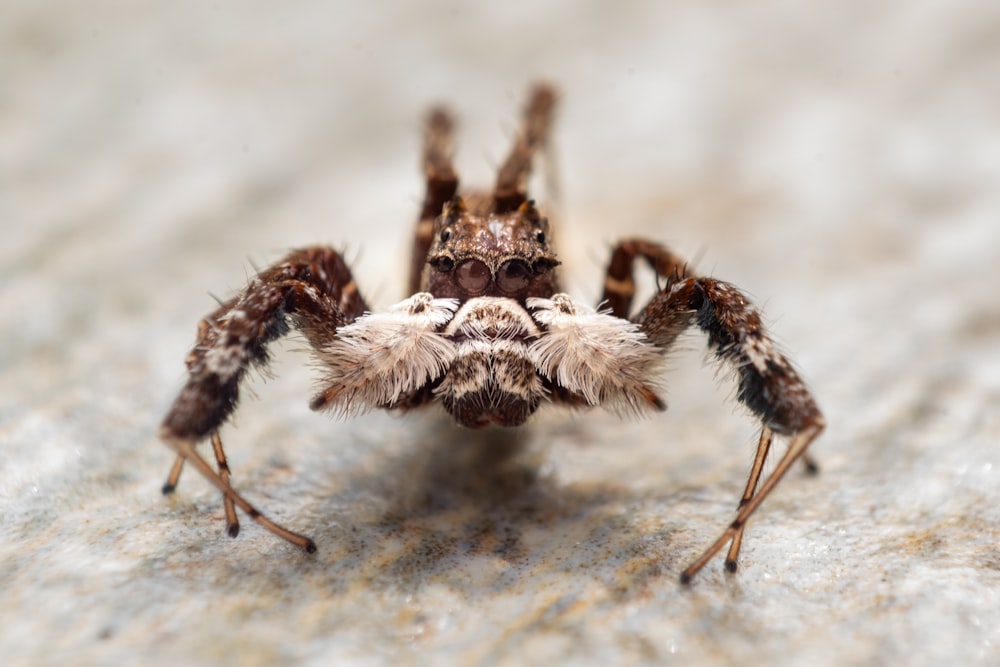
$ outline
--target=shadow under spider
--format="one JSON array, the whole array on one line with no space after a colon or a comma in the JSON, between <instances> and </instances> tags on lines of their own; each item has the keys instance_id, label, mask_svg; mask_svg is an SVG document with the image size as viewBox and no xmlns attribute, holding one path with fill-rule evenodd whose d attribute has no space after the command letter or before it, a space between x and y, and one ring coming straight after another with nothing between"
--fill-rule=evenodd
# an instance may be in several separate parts
<instances>
[{"instance_id":1,"label":"shadow under spider","mask_svg":"<svg viewBox=\"0 0 1000 667\"><path fill-rule=\"evenodd\" d=\"M540 572L575 568L578 561L592 559L596 552L637 556L637 545L650 537L630 519L626 506L635 500L620 486L601 483L564 484L546 469L545 461L555 454L543 442L554 434L548 428L467 430L436 422L425 422L410 430L412 442L399 453L387 456L365 475L344 471L343 514L316 535L321 551L330 550L338 554L326 564L336 567L335 579L358 579L407 588L454 577L457 569L487 575L490 588L516 584L516 566L529 563ZM478 566L471 562L477 555L497 559Z\"/></svg>"},{"instance_id":2,"label":"shadow under spider","mask_svg":"<svg viewBox=\"0 0 1000 667\"><path fill-rule=\"evenodd\" d=\"M532 450L530 432L509 429L488 429L477 431L441 427L430 434L434 442L414 449L394 463L392 474L405 483L400 487L388 515L432 515L461 510L490 511L503 508L507 513L516 508L522 513L541 510L558 500L553 481L541 474L542 457Z\"/></svg>"},{"instance_id":3,"label":"shadow under spider","mask_svg":"<svg viewBox=\"0 0 1000 667\"><path fill-rule=\"evenodd\" d=\"M258 553L234 551L225 576L246 584L248 591L283 590L290 595L307 590L335 597L351 595L359 585L366 589L414 593L430 585L446 586L469 598L549 586L571 589L590 581L605 587L615 599L643 597L678 566L672 527L658 520L650 523L648 506L668 499L660 494L653 497L611 480L564 481L548 462L557 464L560 453L586 444L585 426L544 421L522 429L462 429L428 415L429 419L414 419L401 428L379 428L369 444L360 435L353 446L372 449L361 464L332 468L320 464L309 477L326 480L312 486L307 528L319 547L319 553L286 560L277 557L262 569ZM573 434L578 434L581 444L573 444Z\"/></svg>"}]
</instances>

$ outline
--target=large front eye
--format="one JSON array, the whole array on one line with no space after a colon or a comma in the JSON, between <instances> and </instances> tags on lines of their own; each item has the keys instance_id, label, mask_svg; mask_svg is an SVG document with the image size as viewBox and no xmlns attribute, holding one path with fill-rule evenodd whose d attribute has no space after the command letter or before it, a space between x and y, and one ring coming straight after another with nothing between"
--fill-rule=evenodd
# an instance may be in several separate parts
<instances>
[{"instance_id":1,"label":"large front eye","mask_svg":"<svg viewBox=\"0 0 1000 667\"><path fill-rule=\"evenodd\" d=\"M464 289L470 293L476 294L484 291L491 281L491 274L489 269L482 261L471 259L463 262L459 265L456 272L459 285Z\"/></svg>"},{"instance_id":2,"label":"large front eye","mask_svg":"<svg viewBox=\"0 0 1000 667\"><path fill-rule=\"evenodd\" d=\"M504 263L500 268L497 275L497 283L501 290L505 292L512 293L518 292L528 286L531 278L531 272L529 266L524 262L520 260L511 260Z\"/></svg>"}]
</instances>

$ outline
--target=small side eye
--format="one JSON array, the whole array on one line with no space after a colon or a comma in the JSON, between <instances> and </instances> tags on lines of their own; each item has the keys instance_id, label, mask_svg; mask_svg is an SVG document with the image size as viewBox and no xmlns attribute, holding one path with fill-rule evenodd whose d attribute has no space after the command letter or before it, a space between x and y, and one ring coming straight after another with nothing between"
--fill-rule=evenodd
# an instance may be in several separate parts
<instances>
[{"instance_id":1,"label":"small side eye","mask_svg":"<svg viewBox=\"0 0 1000 667\"><path fill-rule=\"evenodd\" d=\"M435 258L430 261L431 265L438 271L444 273L452 271L455 265L454 261L449 255L442 255L436 258Z\"/></svg>"},{"instance_id":2,"label":"small side eye","mask_svg":"<svg viewBox=\"0 0 1000 667\"><path fill-rule=\"evenodd\" d=\"M540 258L533 263L532 270L537 274L542 274L551 270L560 264L557 260L545 258Z\"/></svg>"},{"instance_id":3,"label":"small side eye","mask_svg":"<svg viewBox=\"0 0 1000 667\"><path fill-rule=\"evenodd\" d=\"M536 234L536 242L544 244L546 241L546 235L544 231L539 230Z\"/></svg>"},{"instance_id":4,"label":"small side eye","mask_svg":"<svg viewBox=\"0 0 1000 667\"><path fill-rule=\"evenodd\" d=\"M440 238L441 242L446 242L450 239L452 234L451 229L445 227L440 234Z\"/></svg>"}]
</instances>

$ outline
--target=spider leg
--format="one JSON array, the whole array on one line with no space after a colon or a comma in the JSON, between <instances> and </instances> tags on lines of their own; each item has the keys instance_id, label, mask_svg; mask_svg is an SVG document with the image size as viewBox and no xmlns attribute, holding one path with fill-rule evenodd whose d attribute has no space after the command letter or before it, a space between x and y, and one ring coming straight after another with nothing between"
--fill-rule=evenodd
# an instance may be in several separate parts
<instances>
[{"instance_id":1,"label":"spider leg","mask_svg":"<svg viewBox=\"0 0 1000 667\"><path fill-rule=\"evenodd\" d=\"M175 460L167 479L162 488L162 492L164 495L168 495L174 492L179 481L180 476L183 469L185 458L179 454Z\"/></svg>"},{"instance_id":2,"label":"spider leg","mask_svg":"<svg viewBox=\"0 0 1000 667\"><path fill-rule=\"evenodd\" d=\"M555 89L540 83L532 89L524 114L521 129L507 158L499 170L494 195L494 210L498 213L514 211L527 200L527 187L535 152L547 144L556 98Z\"/></svg>"},{"instance_id":3,"label":"spider leg","mask_svg":"<svg viewBox=\"0 0 1000 667\"><path fill-rule=\"evenodd\" d=\"M819 436L825 426L821 417L818 422L791 438L788 449L780 459L774 470L755 494L739 511L735 519L712 545L695 561L682 572L680 579L682 583L689 583L711 558L723 548L727 542L742 539L742 534L747 520L776 485L795 461L800 457L809 444ZM732 561L727 556L726 567L728 571L733 572L738 568L731 548Z\"/></svg>"},{"instance_id":4,"label":"spider leg","mask_svg":"<svg viewBox=\"0 0 1000 667\"><path fill-rule=\"evenodd\" d=\"M188 438L175 438L165 432L165 427L162 426L160 435L167 443L177 451L179 455L192 464L209 482L215 486L229 499L252 519L267 530L292 544L310 553L315 553L317 549L315 543L310 538L287 529L274 522L265 516L223 480L221 476L213 470L206 460L199 454L195 448L196 441Z\"/></svg>"},{"instance_id":5,"label":"spider leg","mask_svg":"<svg viewBox=\"0 0 1000 667\"><path fill-rule=\"evenodd\" d=\"M339 327L352 321L367 309L342 257L330 248L314 247L292 252L280 262L258 274L239 295L223 303L199 324L196 344L186 359L188 379L162 423L159 436L179 454L163 488L164 493L172 493L178 481L185 461L189 461L223 493L228 533L234 537L240 529L234 507L239 507L267 529L308 551L312 541L278 526L264 517L229 485L230 473L218 430L234 410L238 401L240 383L250 368L266 366L268 359L267 345L289 331L290 324L300 329L314 348L319 349L334 337ZM196 451L195 444L207 437L211 437L219 472L215 472Z\"/></svg>"},{"instance_id":6,"label":"spider leg","mask_svg":"<svg viewBox=\"0 0 1000 667\"><path fill-rule=\"evenodd\" d=\"M422 162L426 181L426 188L420 216L415 232L408 289L409 295L420 291L422 275L427 261L427 255L432 243L434 221L441 214L443 206L455 196L459 182L452 163L452 134L454 121L444 108L434 108L427 118Z\"/></svg>"},{"instance_id":7,"label":"spider leg","mask_svg":"<svg viewBox=\"0 0 1000 667\"><path fill-rule=\"evenodd\" d=\"M231 471L230 471L221 439L217 431L212 434L211 439L212 444L217 463L217 469L220 479L228 486L230 486ZM227 495L223 494L224 509L228 535L235 538L238 534L240 529L238 518L232 498Z\"/></svg>"},{"instance_id":8,"label":"spider leg","mask_svg":"<svg viewBox=\"0 0 1000 667\"><path fill-rule=\"evenodd\" d=\"M743 509L755 495L762 470L773 441L773 432L765 426L761 430L755 459L742 497L737 509L738 512ZM725 562L726 569L731 572L736 571L738 555L741 547L745 524L742 524L732 540Z\"/></svg>"},{"instance_id":9,"label":"spider leg","mask_svg":"<svg viewBox=\"0 0 1000 667\"><path fill-rule=\"evenodd\" d=\"M231 474L219 434L216 432L211 435L211 439L217 463L217 469L220 477L228 485L230 481ZM223 493L224 510L227 524L227 533L232 537L237 537L240 528L233 501ZM184 456L178 454L167 480L162 488L162 492L166 495L171 493L175 490L185 462Z\"/></svg>"},{"instance_id":10,"label":"spider leg","mask_svg":"<svg viewBox=\"0 0 1000 667\"><path fill-rule=\"evenodd\" d=\"M696 325L708 335L709 345L717 358L735 369L738 383L736 398L760 419L763 427L754 464L736 518L713 545L682 573L681 580L686 583L727 543L732 543L726 561L726 568L734 572L746 521L774 488L794 462L802 458L808 446L824 429L825 421L808 389L788 359L780 352L763 327L760 314L737 288L721 281L699 277L686 277L669 284L655 296L637 318L640 327L657 347L669 347L686 327ZM770 450L773 434L789 437L789 445L770 475L761 482L763 464ZM809 459L805 459L808 468L816 465Z\"/></svg>"},{"instance_id":11,"label":"spider leg","mask_svg":"<svg viewBox=\"0 0 1000 667\"><path fill-rule=\"evenodd\" d=\"M663 277L669 283L691 275L685 262L666 247L656 243L640 239L630 239L619 242L614 248L606 272L604 288L600 303L610 309L612 316L628 320L635 291L633 269L636 258L642 257L656 273L658 278Z\"/></svg>"},{"instance_id":12,"label":"spider leg","mask_svg":"<svg viewBox=\"0 0 1000 667\"><path fill-rule=\"evenodd\" d=\"M756 493L758 484L763 467L774 439L774 434L767 426L761 428L756 456L742 497L736 512L742 511L750 502ZM725 560L725 566L728 571L733 572L737 570L738 557L746 524L742 523L733 538ZM803 463L809 473L814 474L818 472L818 466L808 452L803 452L799 458Z\"/></svg>"}]
</instances>

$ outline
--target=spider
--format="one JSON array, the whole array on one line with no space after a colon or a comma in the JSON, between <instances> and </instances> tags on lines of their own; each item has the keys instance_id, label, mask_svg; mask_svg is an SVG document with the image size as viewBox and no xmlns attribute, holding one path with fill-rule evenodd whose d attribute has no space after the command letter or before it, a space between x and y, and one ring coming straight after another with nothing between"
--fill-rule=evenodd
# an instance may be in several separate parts
<instances>
[{"instance_id":1,"label":"spider","mask_svg":"<svg viewBox=\"0 0 1000 667\"><path fill-rule=\"evenodd\" d=\"M381 312L370 312L341 253L319 245L297 250L257 274L242 291L199 322L196 344L186 359L188 379L162 423L160 436L178 454L162 492L173 492L186 460L222 492L228 535L239 533L237 507L269 531L310 553L316 551L315 542L268 519L233 488L219 429L236 408L240 384L249 369L268 364L268 344L297 327L304 335L325 374L310 407L351 416L376 408L408 410L438 402L461 427L520 426L545 402L574 407L602 406L625 416L664 411L661 381L664 356L682 332L694 325L706 334L711 353L735 372L738 398L761 423L756 454L735 518L712 545L680 574L685 584L728 544L725 569L735 572L746 523L797 459L816 470L805 451L824 429L825 420L800 376L764 330L759 312L736 286L696 274L666 246L642 239L623 240L613 247L598 310L560 291L550 223L526 192L534 155L545 148L557 97L551 87L540 84L531 89L519 132L490 192L461 192L451 156L453 117L443 108L434 108L427 117L422 157L427 188L416 227L409 278L410 297ZM635 288L633 269L640 258L657 274L658 291L645 306L630 318ZM768 477L761 474L775 436L787 436L789 445ZM207 437L212 441L217 471L196 451L196 444Z\"/></svg>"}]
</instances>

